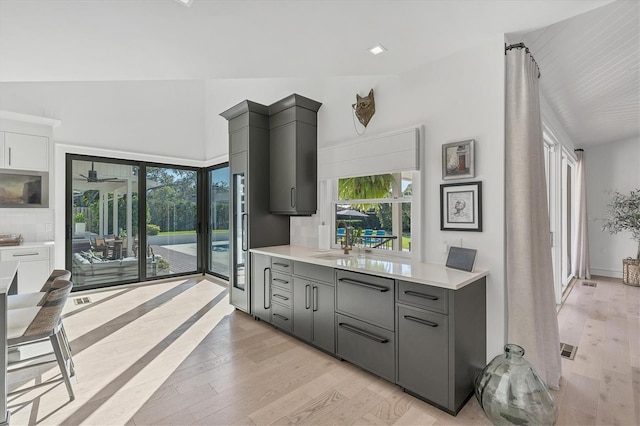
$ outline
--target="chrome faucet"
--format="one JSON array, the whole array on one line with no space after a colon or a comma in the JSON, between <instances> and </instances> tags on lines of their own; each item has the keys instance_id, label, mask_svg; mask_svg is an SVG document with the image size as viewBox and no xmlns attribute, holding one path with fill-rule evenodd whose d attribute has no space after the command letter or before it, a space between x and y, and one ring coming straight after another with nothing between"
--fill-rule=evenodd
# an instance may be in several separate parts
<instances>
[{"instance_id":1,"label":"chrome faucet","mask_svg":"<svg viewBox=\"0 0 640 426\"><path fill-rule=\"evenodd\" d=\"M352 250L352 243L350 240L350 231L348 225L344 222L339 222L338 225L343 224L344 226L345 232L345 236L344 243L340 245L343 250L344 254L349 254L350 250Z\"/></svg>"}]
</instances>

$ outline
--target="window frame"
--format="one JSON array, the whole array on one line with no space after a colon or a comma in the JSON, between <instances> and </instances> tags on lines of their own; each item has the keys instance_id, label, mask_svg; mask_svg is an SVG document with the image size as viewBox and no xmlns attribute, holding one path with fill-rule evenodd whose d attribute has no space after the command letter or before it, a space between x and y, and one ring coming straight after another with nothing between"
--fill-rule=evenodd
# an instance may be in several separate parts
<instances>
[{"instance_id":1,"label":"window frame","mask_svg":"<svg viewBox=\"0 0 640 426\"><path fill-rule=\"evenodd\" d=\"M370 251L375 254L383 254L386 256L420 260L422 255L422 245L420 227L420 223L422 203L422 195L421 175L419 170L406 170L408 171L391 174L397 174L408 173L411 175L412 193L411 197L400 197L373 199L361 199L343 200L338 198L338 182L340 178L331 179L327 179L325 184L320 183L321 202L320 206L325 208L320 213L322 223L330 223L331 235L336 235L337 231L337 222L335 213L337 205L344 205L368 203L386 203L401 204L405 202L411 203L411 251L396 250L376 249L361 247L354 247L354 250L358 252ZM335 241L335 238L331 238L330 248L335 249L341 249L340 244ZM322 203L323 198L331 201L327 203ZM373 172L370 175L385 174ZM329 220L322 220L328 216ZM401 192L401 181L399 188Z\"/></svg>"}]
</instances>

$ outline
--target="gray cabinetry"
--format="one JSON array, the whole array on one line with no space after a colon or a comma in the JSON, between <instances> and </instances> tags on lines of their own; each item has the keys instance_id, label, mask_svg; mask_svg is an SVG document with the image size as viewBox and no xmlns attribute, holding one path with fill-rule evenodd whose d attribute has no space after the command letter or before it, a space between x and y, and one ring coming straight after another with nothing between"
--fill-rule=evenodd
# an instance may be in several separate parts
<instances>
[{"instance_id":1,"label":"gray cabinetry","mask_svg":"<svg viewBox=\"0 0 640 426\"><path fill-rule=\"evenodd\" d=\"M293 332L293 280L290 274L292 269L291 265L291 261L285 259L271 258L271 284L270 288L271 294L271 323L277 327L289 332Z\"/></svg>"},{"instance_id":2,"label":"gray cabinetry","mask_svg":"<svg viewBox=\"0 0 640 426\"><path fill-rule=\"evenodd\" d=\"M395 357L394 332L373 325L344 315L336 314L337 328L337 353L339 357L362 367L390 381L395 383Z\"/></svg>"},{"instance_id":3,"label":"gray cabinetry","mask_svg":"<svg viewBox=\"0 0 640 426\"><path fill-rule=\"evenodd\" d=\"M321 279L331 279L334 271L330 268L302 264L295 261L293 289L293 295L294 335L311 343L331 353L335 353L335 292L333 282L325 281L315 281ZM308 276L302 275L306 273Z\"/></svg>"},{"instance_id":4,"label":"gray cabinetry","mask_svg":"<svg viewBox=\"0 0 640 426\"><path fill-rule=\"evenodd\" d=\"M338 270L336 274L337 292L337 311L389 330L394 330L394 280L370 275Z\"/></svg>"},{"instance_id":5,"label":"gray cabinetry","mask_svg":"<svg viewBox=\"0 0 640 426\"><path fill-rule=\"evenodd\" d=\"M473 382L476 375L484 366L486 361L486 278L481 279L458 290L450 290L402 281L398 282L396 311L397 315L397 383L407 391L428 401L453 414L457 413L472 394L474 387Z\"/></svg>"},{"instance_id":6,"label":"gray cabinetry","mask_svg":"<svg viewBox=\"0 0 640 426\"><path fill-rule=\"evenodd\" d=\"M337 355L344 359L354 363L390 381L395 382L395 359L394 280L371 275L339 270L336 273L336 291Z\"/></svg>"},{"instance_id":7,"label":"gray cabinetry","mask_svg":"<svg viewBox=\"0 0 640 426\"><path fill-rule=\"evenodd\" d=\"M293 94L269 106L270 124L270 209L273 214L296 215L310 215L316 213L317 206L317 112L322 104L299 95Z\"/></svg>"},{"instance_id":8,"label":"gray cabinetry","mask_svg":"<svg viewBox=\"0 0 640 426\"><path fill-rule=\"evenodd\" d=\"M252 270L251 277L252 306L251 310L254 316L269 323L271 315L271 259L269 256L252 253L251 258L251 266Z\"/></svg>"},{"instance_id":9,"label":"gray cabinetry","mask_svg":"<svg viewBox=\"0 0 640 426\"><path fill-rule=\"evenodd\" d=\"M252 248L276 245L289 244L289 218L270 214L269 209L269 162L265 160L269 157L269 119L267 107L250 101L244 101L220 114L229 121L230 183L230 266L229 283L231 304L246 312L250 312L252 306L250 295L252 270L248 250Z\"/></svg>"},{"instance_id":10,"label":"gray cabinetry","mask_svg":"<svg viewBox=\"0 0 640 426\"><path fill-rule=\"evenodd\" d=\"M397 318L398 328L397 332L398 350L398 384L445 408L448 404L448 319L446 315L406 306L399 305Z\"/></svg>"}]
</instances>

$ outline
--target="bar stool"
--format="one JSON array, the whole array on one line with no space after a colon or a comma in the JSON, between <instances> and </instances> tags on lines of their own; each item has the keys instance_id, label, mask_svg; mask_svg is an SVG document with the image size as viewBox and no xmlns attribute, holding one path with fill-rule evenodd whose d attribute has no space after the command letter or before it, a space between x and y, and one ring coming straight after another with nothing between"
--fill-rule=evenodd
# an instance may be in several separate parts
<instances>
[{"instance_id":1,"label":"bar stool","mask_svg":"<svg viewBox=\"0 0 640 426\"><path fill-rule=\"evenodd\" d=\"M61 315L69 294L73 285L72 281L64 280L57 280L56 288L52 288L46 293L46 297L42 306L15 309L8 311L8 338L7 345L9 349L49 340L52 345L54 355L61 371L62 379L64 381L71 401L75 398L71 383L71 378L74 374L74 369L70 351L62 336L62 328ZM30 362L52 354L48 353L35 356L12 363L9 365L21 364L26 362L30 363L16 368L9 369L8 373L53 362L49 360L35 363Z\"/></svg>"},{"instance_id":2,"label":"bar stool","mask_svg":"<svg viewBox=\"0 0 640 426\"><path fill-rule=\"evenodd\" d=\"M56 280L71 280L71 272L67 270L54 269L43 285L39 292L18 294L8 296L7 307L8 310L37 306L41 306L48 290L49 290Z\"/></svg>"}]
</instances>

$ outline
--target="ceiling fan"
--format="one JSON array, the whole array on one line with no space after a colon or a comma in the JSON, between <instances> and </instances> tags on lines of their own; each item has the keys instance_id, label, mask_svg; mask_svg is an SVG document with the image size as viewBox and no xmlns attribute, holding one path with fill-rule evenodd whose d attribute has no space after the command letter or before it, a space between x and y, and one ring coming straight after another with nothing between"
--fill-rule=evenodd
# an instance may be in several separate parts
<instances>
[{"instance_id":1,"label":"ceiling fan","mask_svg":"<svg viewBox=\"0 0 640 426\"><path fill-rule=\"evenodd\" d=\"M87 171L88 176L82 175L84 174L80 174L78 175L84 178L85 178L87 182L92 183L109 182L122 181L122 180L115 177L98 179L98 172L94 169L94 162L92 162L91 165L91 170Z\"/></svg>"}]
</instances>

